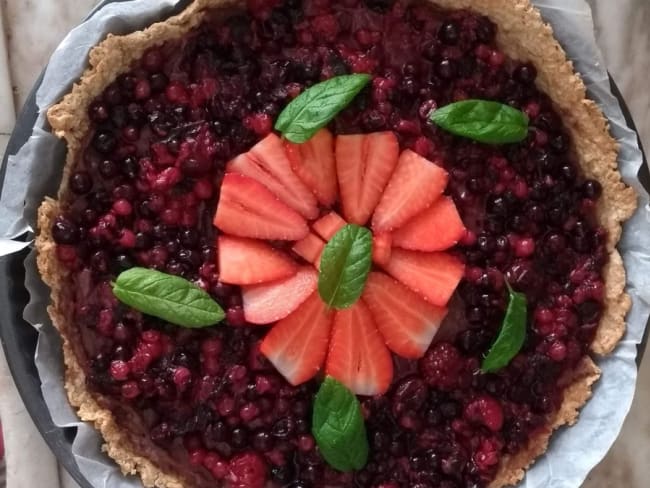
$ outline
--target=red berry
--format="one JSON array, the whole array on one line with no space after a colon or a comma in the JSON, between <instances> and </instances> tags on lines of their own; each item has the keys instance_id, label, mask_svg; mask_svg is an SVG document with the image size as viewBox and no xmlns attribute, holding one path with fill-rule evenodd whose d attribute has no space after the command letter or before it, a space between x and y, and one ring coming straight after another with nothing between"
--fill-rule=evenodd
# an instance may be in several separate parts
<instances>
[{"instance_id":1,"label":"red berry","mask_svg":"<svg viewBox=\"0 0 650 488\"><path fill-rule=\"evenodd\" d=\"M189 461L192 465L197 466L199 466L203 464L206 456L206 451L203 449L198 449L189 453Z\"/></svg>"},{"instance_id":2,"label":"red berry","mask_svg":"<svg viewBox=\"0 0 650 488\"><path fill-rule=\"evenodd\" d=\"M115 360L111 362L110 369L110 373L113 378L118 381L123 381L127 379L130 371L130 367L125 361L119 360Z\"/></svg>"},{"instance_id":3,"label":"red berry","mask_svg":"<svg viewBox=\"0 0 650 488\"><path fill-rule=\"evenodd\" d=\"M185 87L181 82L177 81L171 81L167 87L165 92L166 96L170 102L181 105L187 104L189 101L189 96L187 91Z\"/></svg>"},{"instance_id":4,"label":"red berry","mask_svg":"<svg viewBox=\"0 0 650 488\"><path fill-rule=\"evenodd\" d=\"M249 422L258 416L260 412L258 407L253 403L246 403L240 410L239 415L241 419L245 422Z\"/></svg>"},{"instance_id":5,"label":"red berry","mask_svg":"<svg viewBox=\"0 0 650 488\"><path fill-rule=\"evenodd\" d=\"M189 369L182 366L180 366L175 368L173 376L173 380L176 385L179 389L184 389L188 384L191 379L191 373Z\"/></svg>"},{"instance_id":6,"label":"red berry","mask_svg":"<svg viewBox=\"0 0 650 488\"><path fill-rule=\"evenodd\" d=\"M75 261L77 257L77 252L75 246L64 245L58 244L56 250L58 259L66 263L71 263Z\"/></svg>"},{"instance_id":7,"label":"red berry","mask_svg":"<svg viewBox=\"0 0 650 488\"><path fill-rule=\"evenodd\" d=\"M227 479L230 483L232 488L263 488L266 481L266 466L263 460L257 454L251 453L244 453L235 456L229 461Z\"/></svg>"},{"instance_id":8,"label":"red berry","mask_svg":"<svg viewBox=\"0 0 650 488\"><path fill-rule=\"evenodd\" d=\"M517 239L515 246L515 254L519 257L529 257L533 255L535 251L535 241L531 238L528 237L524 238Z\"/></svg>"},{"instance_id":9,"label":"red berry","mask_svg":"<svg viewBox=\"0 0 650 488\"><path fill-rule=\"evenodd\" d=\"M132 205L126 199L121 199L116 201L113 205L113 211L118 215L123 216L127 216L131 214L133 209L132 210Z\"/></svg>"},{"instance_id":10,"label":"red berry","mask_svg":"<svg viewBox=\"0 0 650 488\"><path fill-rule=\"evenodd\" d=\"M495 399L487 395L483 395L471 401L465 408L464 417L470 422L485 426L493 432L499 431L503 426L504 417L502 408L499 402Z\"/></svg>"},{"instance_id":11,"label":"red berry","mask_svg":"<svg viewBox=\"0 0 650 488\"><path fill-rule=\"evenodd\" d=\"M212 197L213 190L211 182L207 179L200 179L195 182L194 186L193 191L196 196L197 197L202 200L207 200Z\"/></svg>"},{"instance_id":12,"label":"red berry","mask_svg":"<svg viewBox=\"0 0 650 488\"><path fill-rule=\"evenodd\" d=\"M566 358L567 354L567 348L564 342L557 340L552 343L547 351L547 355L554 361L558 362L562 362Z\"/></svg>"},{"instance_id":13,"label":"red berry","mask_svg":"<svg viewBox=\"0 0 650 488\"><path fill-rule=\"evenodd\" d=\"M133 399L140 395L140 389L138 385L135 381L130 381L123 384L121 388L121 392L123 397L127 399Z\"/></svg>"},{"instance_id":14,"label":"red berry","mask_svg":"<svg viewBox=\"0 0 650 488\"><path fill-rule=\"evenodd\" d=\"M126 229L122 229L121 234L119 240L119 245L125 248L131 248L135 247L136 243L136 237L132 230Z\"/></svg>"},{"instance_id":15,"label":"red berry","mask_svg":"<svg viewBox=\"0 0 650 488\"><path fill-rule=\"evenodd\" d=\"M497 442L487 439L481 441L478 449L473 456L474 461L479 469L484 472L489 472L493 467L499 463L500 455L500 447Z\"/></svg>"},{"instance_id":16,"label":"red berry","mask_svg":"<svg viewBox=\"0 0 650 488\"><path fill-rule=\"evenodd\" d=\"M151 94L151 88L150 84L148 80L140 80L136 85L134 90L135 98L139 100L143 100L149 98Z\"/></svg>"},{"instance_id":17,"label":"red berry","mask_svg":"<svg viewBox=\"0 0 650 488\"><path fill-rule=\"evenodd\" d=\"M431 386L446 390L450 390L456 387L464 369L464 361L461 355L455 347L448 343L443 342L433 345L419 363L419 368L424 380Z\"/></svg>"},{"instance_id":18,"label":"red berry","mask_svg":"<svg viewBox=\"0 0 650 488\"><path fill-rule=\"evenodd\" d=\"M245 118L243 122L245 127L251 130L260 136L265 136L271 132L273 123L272 119L268 114L262 113L256 113Z\"/></svg>"}]
</instances>

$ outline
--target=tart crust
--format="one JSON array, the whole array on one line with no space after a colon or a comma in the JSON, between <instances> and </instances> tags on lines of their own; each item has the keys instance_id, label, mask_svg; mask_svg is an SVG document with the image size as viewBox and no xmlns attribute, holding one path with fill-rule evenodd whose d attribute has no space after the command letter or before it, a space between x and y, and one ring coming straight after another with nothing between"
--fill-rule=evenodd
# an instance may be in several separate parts
<instances>
[{"instance_id":1,"label":"tart crust","mask_svg":"<svg viewBox=\"0 0 650 488\"><path fill-rule=\"evenodd\" d=\"M60 201L66 198L69 176L86 140L90 125L87 113L89 105L119 75L127 71L149 48L183 36L204 20L209 9L228 9L242 2L235 0L196 0L178 15L127 36L109 36L89 53L89 68L62 101L49 109L48 116L53 132L67 143L68 151L57 201L48 197L39 208L37 245L38 267L44 281L51 287L51 304L48 309L54 325L62 335L66 376L65 385L69 400L82 420L92 422L101 433L106 443L104 449L117 463L125 474L139 474L146 487L179 488L194 483L169 469L164 469L142 454L130 434L119 427L112 412L103 405L101 395L93 394L86 387L85 373L75 352L67 320L66 303L70 303L70 274L57 260L50 229L54 219L62 211ZM440 7L451 9L467 8L488 16L499 26L497 42L506 55L512 58L532 61L538 69L537 84L553 101L573 139L580 166L587 177L599 180L604 190L597 209L598 220L608 231L609 262L603 270L605 285L604 313L591 349L595 355L609 354L625 333L625 317L631 305L630 297L625 293L625 270L616 246L620 238L623 223L631 217L637 205L635 192L623 183L617 168L618 144L610 135L607 121L596 103L587 99L585 85L539 12L528 0L427 0ZM526 470L547 448L551 433L562 425L576 423L580 409L591 395L591 385L600 377L600 371L591 358L585 357L570 377L562 379L566 385L563 403L558 411L548 419L547 427L532 437L526 448L513 456L504 456L491 488L498 488L515 484L523 478ZM149 442L151 449L164 458L167 454Z\"/></svg>"}]
</instances>

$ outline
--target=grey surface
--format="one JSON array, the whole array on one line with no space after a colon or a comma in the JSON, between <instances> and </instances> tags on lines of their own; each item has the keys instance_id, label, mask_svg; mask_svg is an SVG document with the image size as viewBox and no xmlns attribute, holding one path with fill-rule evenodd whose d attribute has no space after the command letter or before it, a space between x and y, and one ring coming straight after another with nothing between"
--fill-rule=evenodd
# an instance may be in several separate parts
<instances>
[{"instance_id":1,"label":"grey surface","mask_svg":"<svg viewBox=\"0 0 650 488\"><path fill-rule=\"evenodd\" d=\"M646 27L650 18L650 2L642 0L590 0L595 9L600 44L611 72L618 81L635 117L646 146L650 145L650 92L647 88L650 57L650 37ZM6 14L5 21L10 30L10 58L18 102L23 99L50 51L63 35L93 4L94 0L49 0L45 1L3 0ZM590 488L615 486L638 487L648 486L647 477L650 473L646 461L650 455L650 422L644 412L650 401L650 362L646 362L641 374L636 402L622 435L614 449L586 485ZM42 29L42 25L47 25L49 29Z\"/></svg>"}]
</instances>

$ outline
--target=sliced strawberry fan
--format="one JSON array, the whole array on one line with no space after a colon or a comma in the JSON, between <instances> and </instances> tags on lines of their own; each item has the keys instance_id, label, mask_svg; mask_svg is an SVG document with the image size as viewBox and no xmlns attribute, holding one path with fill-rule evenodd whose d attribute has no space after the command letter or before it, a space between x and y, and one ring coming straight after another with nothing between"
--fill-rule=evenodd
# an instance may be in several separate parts
<instances>
[{"instance_id":1,"label":"sliced strawberry fan","mask_svg":"<svg viewBox=\"0 0 650 488\"><path fill-rule=\"evenodd\" d=\"M213 223L222 232L218 240L218 262L221 282L242 286L244 316L249 324L272 325L261 345L261 351L293 386L305 382L323 370L360 395L382 394L390 387L393 376L392 353L412 360L424 356L447 312L446 306L464 274L464 264L455 256L445 251L456 245L466 232L453 200L443 195L449 177L445 170L408 149L399 154L399 145L393 132L337 136L323 129L305 144L289 143L272 134L228 164ZM320 257L327 243L347 222L372 228L374 269L369 276L361 298L347 310L329 310L317 291ZM272 245L270 241L290 241L287 246ZM331 209L338 202L342 215Z\"/></svg>"}]
</instances>

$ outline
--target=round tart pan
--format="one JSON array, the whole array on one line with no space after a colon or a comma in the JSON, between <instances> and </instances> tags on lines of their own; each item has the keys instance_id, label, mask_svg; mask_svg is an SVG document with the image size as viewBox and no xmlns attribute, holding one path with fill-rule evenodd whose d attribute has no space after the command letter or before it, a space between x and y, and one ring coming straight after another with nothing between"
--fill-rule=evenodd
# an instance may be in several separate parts
<instances>
[{"instance_id":1,"label":"round tart pan","mask_svg":"<svg viewBox=\"0 0 650 488\"><path fill-rule=\"evenodd\" d=\"M54 424L41 392L41 383L34 361L38 332L22 318L23 311L28 302L29 296L24 284L25 277L24 262L29 250L25 250L9 256L0 257L0 336L9 367L26 408L42 436L59 461L82 488L94 488L79 470L71 451L76 428L61 428ZM42 83L42 75L32 89L20 114L8 144L0 172L0 196L2 193L8 156L15 154L27 141L31 134L37 118L37 107L35 101L35 95ZM638 134L629 110L616 84L610 79L612 92L620 104L628 126ZM644 152L644 162L637 176L644 188L650 192L650 172L648 168L647 159ZM647 344L650 327L647 327L642 343L638 346L637 365L641 360ZM97 10L110 3L119 3L127 0L103 0L88 16L92 16ZM175 8L180 11L185 7L189 0L184 0ZM26 240L32 236L22 236Z\"/></svg>"}]
</instances>

